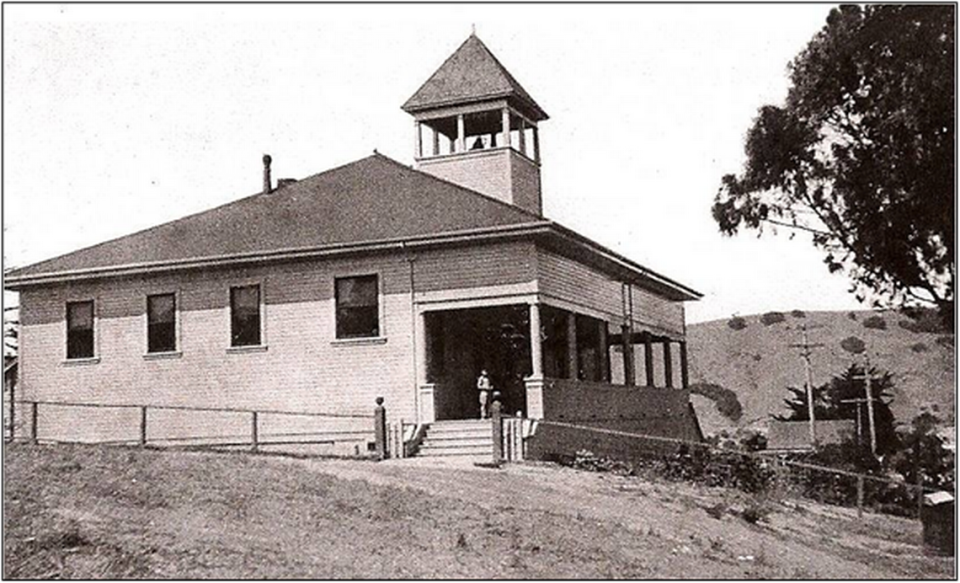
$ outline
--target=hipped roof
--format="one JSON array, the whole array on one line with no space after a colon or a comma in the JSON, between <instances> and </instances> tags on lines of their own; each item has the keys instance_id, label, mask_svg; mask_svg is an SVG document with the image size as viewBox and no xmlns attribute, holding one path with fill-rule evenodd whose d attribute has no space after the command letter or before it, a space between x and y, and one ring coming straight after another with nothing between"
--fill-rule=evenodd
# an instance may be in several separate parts
<instances>
[{"instance_id":1,"label":"hipped roof","mask_svg":"<svg viewBox=\"0 0 960 583\"><path fill-rule=\"evenodd\" d=\"M690 300L702 297L698 292L645 268L583 236L543 217L417 170L376 153L368 157L307 178L265 194L260 193L209 210L12 271L4 276L7 289L73 280L306 257L349 252L363 252L419 246L457 244L491 238L520 237L538 238L557 251L569 253L621 279L641 284L673 300Z\"/></svg>"},{"instance_id":2,"label":"hipped roof","mask_svg":"<svg viewBox=\"0 0 960 583\"><path fill-rule=\"evenodd\" d=\"M471 34L466 40L414 94L402 107L405 112L412 113L433 108L505 98L536 121L548 119L547 114L475 34Z\"/></svg>"}]
</instances>

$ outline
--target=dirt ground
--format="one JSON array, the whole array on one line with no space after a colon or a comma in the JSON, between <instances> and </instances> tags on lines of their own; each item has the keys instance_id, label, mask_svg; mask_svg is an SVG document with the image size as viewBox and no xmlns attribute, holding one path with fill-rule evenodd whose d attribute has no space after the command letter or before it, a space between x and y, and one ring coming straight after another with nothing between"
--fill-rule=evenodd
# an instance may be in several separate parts
<instances>
[{"instance_id":1,"label":"dirt ground","mask_svg":"<svg viewBox=\"0 0 960 583\"><path fill-rule=\"evenodd\" d=\"M509 465L499 469L418 459L371 462L70 446L6 445L4 460L4 577L9 578L433 578L953 578L954 560L923 555L919 522L871 514L858 521L855 511L803 502L756 500L732 491L578 471L551 465ZM744 507L763 508L765 517L754 525L741 518Z\"/></svg>"}]
</instances>

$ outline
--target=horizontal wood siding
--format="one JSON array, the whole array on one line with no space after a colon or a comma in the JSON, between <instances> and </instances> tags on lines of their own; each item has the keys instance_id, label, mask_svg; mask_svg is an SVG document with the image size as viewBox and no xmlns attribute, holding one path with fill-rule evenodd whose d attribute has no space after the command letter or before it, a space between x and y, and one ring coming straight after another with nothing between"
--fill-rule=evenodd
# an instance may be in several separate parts
<instances>
[{"instance_id":1,"label":"horizontal wood siding","mask_svg":"<svg viewBox=\"0 0 960 583\"><path fill-rule=\"evenodd\" d=\"M606 314L608 321L615 324L623 321L624 312L622 284L597 270L573 260L539 248L537 253L538 273L538 285L541 293ZM679 339L684 335L684 315L682 302L673 302L633 285L633 320L638 329L649 328L653 331L671 334Z\"/></svg>"},{"instance_id":2,"label":"horizontal wood siding","mask_svg":"<svg viewBox=\"0 0 960 583\"><path fill-rule=\"evenodd\" d=\"M21 292L21 399L109 404L158 405L371 415L376 397L383 396L390 420L416 421L416 394L413 353L413 316L410 291L410 264L402 253L359 258L307 261L240 269L226 269L29 289ZM463 296L470 297L472 288L535 280L532 244L507 244L421 252L414 261L417 290L463 288ZM338 342L335 337L334 277L374 273L380 276L382 339ZM229 287L254 282L263 283L265 350L236 352L229 350ZM179 355L162 358L146 357L145 295L170 291L179 293ZM65 303L83 299L96 300L96 354L98 363L65 363ZM294 418L262 418L265 435L300 430L306 422L311 431L321 431L316 422ZM209 415L199 415L197 423L165 422L150 429L151 436L188 434ZM84 422L71 430L70 437L100 438L109 422ZM368 430L369 420L327 419L324 431ZM221 429L230 432L250 430L243 415ZM58 425L43 420L69 414L49 409L41 415L40 425L49 428ZM102 413L102 418L123 416L129 413ZM172 416L156 414L157 421Z\"/></svg>"}]
</instances>

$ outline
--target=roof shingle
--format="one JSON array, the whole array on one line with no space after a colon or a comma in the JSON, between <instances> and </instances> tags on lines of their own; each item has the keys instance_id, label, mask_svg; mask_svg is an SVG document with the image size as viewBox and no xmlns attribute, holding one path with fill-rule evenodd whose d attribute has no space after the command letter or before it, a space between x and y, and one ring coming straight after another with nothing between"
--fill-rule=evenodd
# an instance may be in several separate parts
<instances>
[{"instance_id":1,"label":"roof shingle","mask_svg":"<svg viewBox=\"0 0 960 583\"><path fill-rule=\"evenodd\" d=\"M545 120L549 117L530 95L496 58L478 37L472 34L415 93L401 108L410 113L434 107L454 105L498 98L506 98L517 103L537 121Z\"/></svg>"}]
</instances>

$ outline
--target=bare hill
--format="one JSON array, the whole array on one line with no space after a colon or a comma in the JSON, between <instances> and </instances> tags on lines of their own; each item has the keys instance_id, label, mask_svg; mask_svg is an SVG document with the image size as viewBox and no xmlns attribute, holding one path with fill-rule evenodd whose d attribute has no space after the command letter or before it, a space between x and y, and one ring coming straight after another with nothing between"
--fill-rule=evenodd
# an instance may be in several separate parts
<instances>
[{"instance_id":1,"label":"bare hill","mask_svg":"<svg viewBox=\"0 0 960 583\"><path fill-rule=\"evenodd\" d=\"M711 434L740 427L764 428L772 415L786 411L782 401L788 396L786 386L803 386L805 375L799 349L789 345L801 342L801 324L807 324L809 342L824 345L813 349L811 359L814 385L822 384L855 362L863 363L863 355L854 355L840 345L844 342L848 347L861 340L872 364L881 370L893 373L895 386L892 408L899 423L907 423L922 410L934 412L947 424L955 424L955 358L954 335L924 331L906 316L895 312L795 312L740 316L741 323L725 319L690 325L688 329L691 383L710 383L731 391L712 388L713 400L695 393L693 400L705 432ZM717 407L717 393L737 398L743 412L737 417L735 406Z\"/></svg>"}]
</instances>

